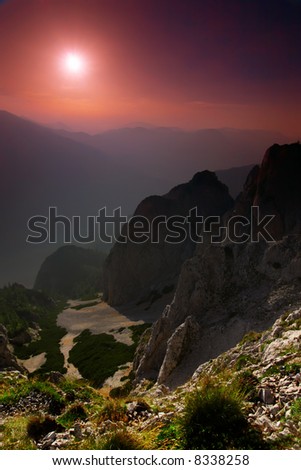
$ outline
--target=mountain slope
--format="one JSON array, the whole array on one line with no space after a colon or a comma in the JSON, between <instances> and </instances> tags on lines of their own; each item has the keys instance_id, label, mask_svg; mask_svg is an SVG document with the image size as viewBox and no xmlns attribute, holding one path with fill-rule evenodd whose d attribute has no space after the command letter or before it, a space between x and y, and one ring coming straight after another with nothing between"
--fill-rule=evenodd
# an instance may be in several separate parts
<instances>
[{"instance_id":1,"label":"mountain slope","mask_svg":"<svg viewBox=\"0 0 301 470\"><path fill-rule=\"evenodd\" d=\"M97 211L106 206L110 215L113 208L121 206L126 215L132 212L136 201L144 197L156 188L160 191L167 185L161 179L148 176L145 172L128 167L125 162L115 163L98 150L62 136L51 130L3 111L0 111L0 158L1 162L0 189L0 211L1 217L0 250L1 267L0 284L17 281L31 285L42 261L59 245L42 244L38 245L29 245L26 240L28 234L27 223L29 218L35 215L48 216L48 206L58 207L58 213L70 217L77 215L83 217L81 231L85 233L86 219L88 215L97 216Z\"/></svg>"},{"instance_id":2,"label":"mountain slope","mask_svg":"<svg viewBox=\"0 0 301 470\"><path fill-rule=\"evenodd\" d=\"M174 128L157 128L133 127L111 130L94 135L61 131L61 135L92 146L109 156L112 161L121 163L125 161L133 168L142 168L150 175L158 177L164 175L170 181L171 185L179 181L187 180L198 171L202 171L208 169L214 171L224 168L239 167L256 163L258 158L272 142L284 143L289 139L277 132L257 130L221 129L202 129L195 131L186 131ZM242 186L243 180L240 185L235 184L235 180L228 178L228 182L233 182L233 187L229 186L222 178L223 171L219 176L222 182L228 185L232 195L236 197ZM242 176L245 180L246 173Z\"/></svg>"},{"instance_id":3,"label":"mountain slope","mask_svg":"<svg viewBox=\"0 0 301 470\"><path fill-rule=\"evenodd\" d=\"M41 290L54 297L61 297L69 299L74 298L79 298L89 295L94 296L102 290L102 279L103 275L102 271L103 265L106 255L98 251L79 247L71 245L67 245L60 248L46 259L42 264L35 280L34 289Z\"/></svg>"},{"instance_id":4,"label":"mountain slope","mask_svg":"<svg viewBox=\"0 0 301 470\"><path fill-rule=\"evenodd\" d=\"M137 379L145 377L173 386L186 381L199 364L215 357L236 344L249 329L260 331L267 328L290 307L297 306L300 300L301 263L300 259L301 243L299 224L301 209L300 187L297 183L300 177L301 144L271 147L266 154L261 167L253 171L247 181L244 191L237 201L234 211L229 213L228 217L237 213L246 215L251 205L258 205L263 214L269 213L276 215L277 224L272 229L272 233L281 234L278 242L268 243L264 241L239 244L228 241L218 245L199 244L192 258L183 263L173 302L167 306L160 319L154 324L149 341L137 359L136 364ZM274 204L282 194L281 205ZM283 181L293 184L282 185Z\"/></svg>"},{"instance_id":5,"label":"mountain slope","mask_svg":"<svg viewBox=\"0 0 301 470\"><path fill-rule=\"evenodd\" d=\"M182 263L193 254L195 247L195 233L197 229L197 224L193 218L190 225L186 224L184 236L175 236L174 231L176 227L170 227L168 220L172 221L172 217L184 219L189 215L191 209L196 210L199 217L218 216L222 215L231 208L233 201L228 192L228 188L219 181L214 173L206 171L195 174L189 182L176 186L163 196L151 196L143 200L138 206L130 223L124 227L123 233L127 241L117 240L106 261L104 275L104 297L111 304L120 304L132 301L148 300L153 301L167 290L172 290L176 282ZM135 237L135 218L140 222L142 217L148 224L146 239L141 242L139 236ZM157 223L158 217L166 219Z\"/></svg>"}]
</instances>

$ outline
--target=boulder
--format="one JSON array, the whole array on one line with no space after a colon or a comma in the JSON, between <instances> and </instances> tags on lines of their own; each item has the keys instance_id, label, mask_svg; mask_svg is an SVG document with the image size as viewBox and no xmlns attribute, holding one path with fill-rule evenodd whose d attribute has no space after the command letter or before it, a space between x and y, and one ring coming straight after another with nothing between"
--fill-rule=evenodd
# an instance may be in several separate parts
<instances>
[{"instance_id":1,"label":"boulder","mask_svg":"<svg viewBox=\"0 0 301 470\"><path fill-rule=\"evenodd\" d=\"M267 387L259 390L258 396L259 398L264 404L271 405L275 403L275 397L271 389Z\"/></svg>"}]
</instances>

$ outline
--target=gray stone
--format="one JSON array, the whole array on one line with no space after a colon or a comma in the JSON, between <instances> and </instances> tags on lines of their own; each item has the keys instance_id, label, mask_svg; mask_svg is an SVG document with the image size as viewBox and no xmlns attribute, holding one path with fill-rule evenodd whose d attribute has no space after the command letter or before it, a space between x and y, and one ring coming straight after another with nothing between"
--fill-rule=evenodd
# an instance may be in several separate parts
<instances>
[{"instance_id":1,"label":"gray stone","mask_svg":"<svg viewBox=\"0 0 301 470\"><path fill-rule=\"evenodd\" d=\"M7 331L4 325L0 324L0 371L5 369L12 368L20 372L25 373L26 369L18 363L17 359L11 351L11 347L8 336Z\"/></svg>"},{"instance_id":2,"label":"gray stone","mask_svg":"<svg viewBox=\"0 0 301 470\"><path fill-rule=\"evenodd\" d=\"M178 327L168 341L165 357L158 376L158 383L161 384L168 383L169 378L184 357L190 354L192 349L191 347L200 335L200 325L190 316L186 318L185 322Z\"/></svg>"},{"instance_id":3,"label":"gray stone","mask_svg":"<svg viewBox=\"0 0 301 470\"><path fill-rule=\"evenodd\" d=\"M266 431L273 432L277 431L277 428L273 422L265 415L262 416L256 419L255 423Z\"/></svg>"},{"instance_id":4,"label":"gray stone","mask_svg":"<svg viewBox=\"0 0 301 470\"><path fill-rule=\"evenodd\" d=\"M260 389L258 395L260 400L264 403L269 405L275 403L275 398L274 394L270 388L267 387L265 388Z\"/></svg>"},{"instance_id":5,"label":"gray stone","mask_svg":"<svg viewBox=\"0 0 301 470\"><path fill-rule=\"evenodd\" d=\"M281 336L284 330L284 329L279 326L277 326L273 329L272 333L272 336L276 338Z\"/></svg>"},{"instance_id":6,"label":"gray stone","mask_svg":"<svg viewBox=\"0 0 301 470\"><path fill-rule=\"evenodd\" d=\"M270 408L269 411L270 415L274 416L274 417L280 412L281 408L282 407L278 404L276 404Z\"/></svg>"}]
</instances>

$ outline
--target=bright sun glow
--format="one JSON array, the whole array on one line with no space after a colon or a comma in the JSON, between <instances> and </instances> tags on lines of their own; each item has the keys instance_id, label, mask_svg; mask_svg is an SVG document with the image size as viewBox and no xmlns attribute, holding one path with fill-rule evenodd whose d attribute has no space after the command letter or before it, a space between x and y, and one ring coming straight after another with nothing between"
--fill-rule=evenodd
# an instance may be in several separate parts
<instances>
[{"instance_id":1,"label":"bright sun glow","mask_svg":"<svg viewBox=\"0 0 301 470\"><path fill-rule=\"evenodd\" d=\"M86 67L85 61L82 56L76 53L67 53L64 60L65 69L70 73L76 75L84 74Z\"/></svg>"}]
</instances>

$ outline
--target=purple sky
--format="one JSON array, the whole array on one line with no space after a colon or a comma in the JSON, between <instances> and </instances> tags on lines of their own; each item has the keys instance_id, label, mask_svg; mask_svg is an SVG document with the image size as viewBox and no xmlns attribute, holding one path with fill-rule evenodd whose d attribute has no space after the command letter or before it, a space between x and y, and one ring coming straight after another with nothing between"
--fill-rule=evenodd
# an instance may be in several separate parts
<instances>
[{"instance_id":1,"label":"purple sky","mask_svg":"<svg viewBox=\"0 0 301 470\"><path fill-rule=\"evenodd\" d=\"M68 125L90 130L120 126L132 121L139 121L190 128L207 127L230 127L276 129L293 136L300 136L301 110L301 0L295 0L47 0L8 0L0 3L1 64L0 83L0 108L46 122L63 121ZM76 77L68 76L60 66L62 58L69 50L80 54L86 64L85 73Z\"/></svg>"}]
</instances>

